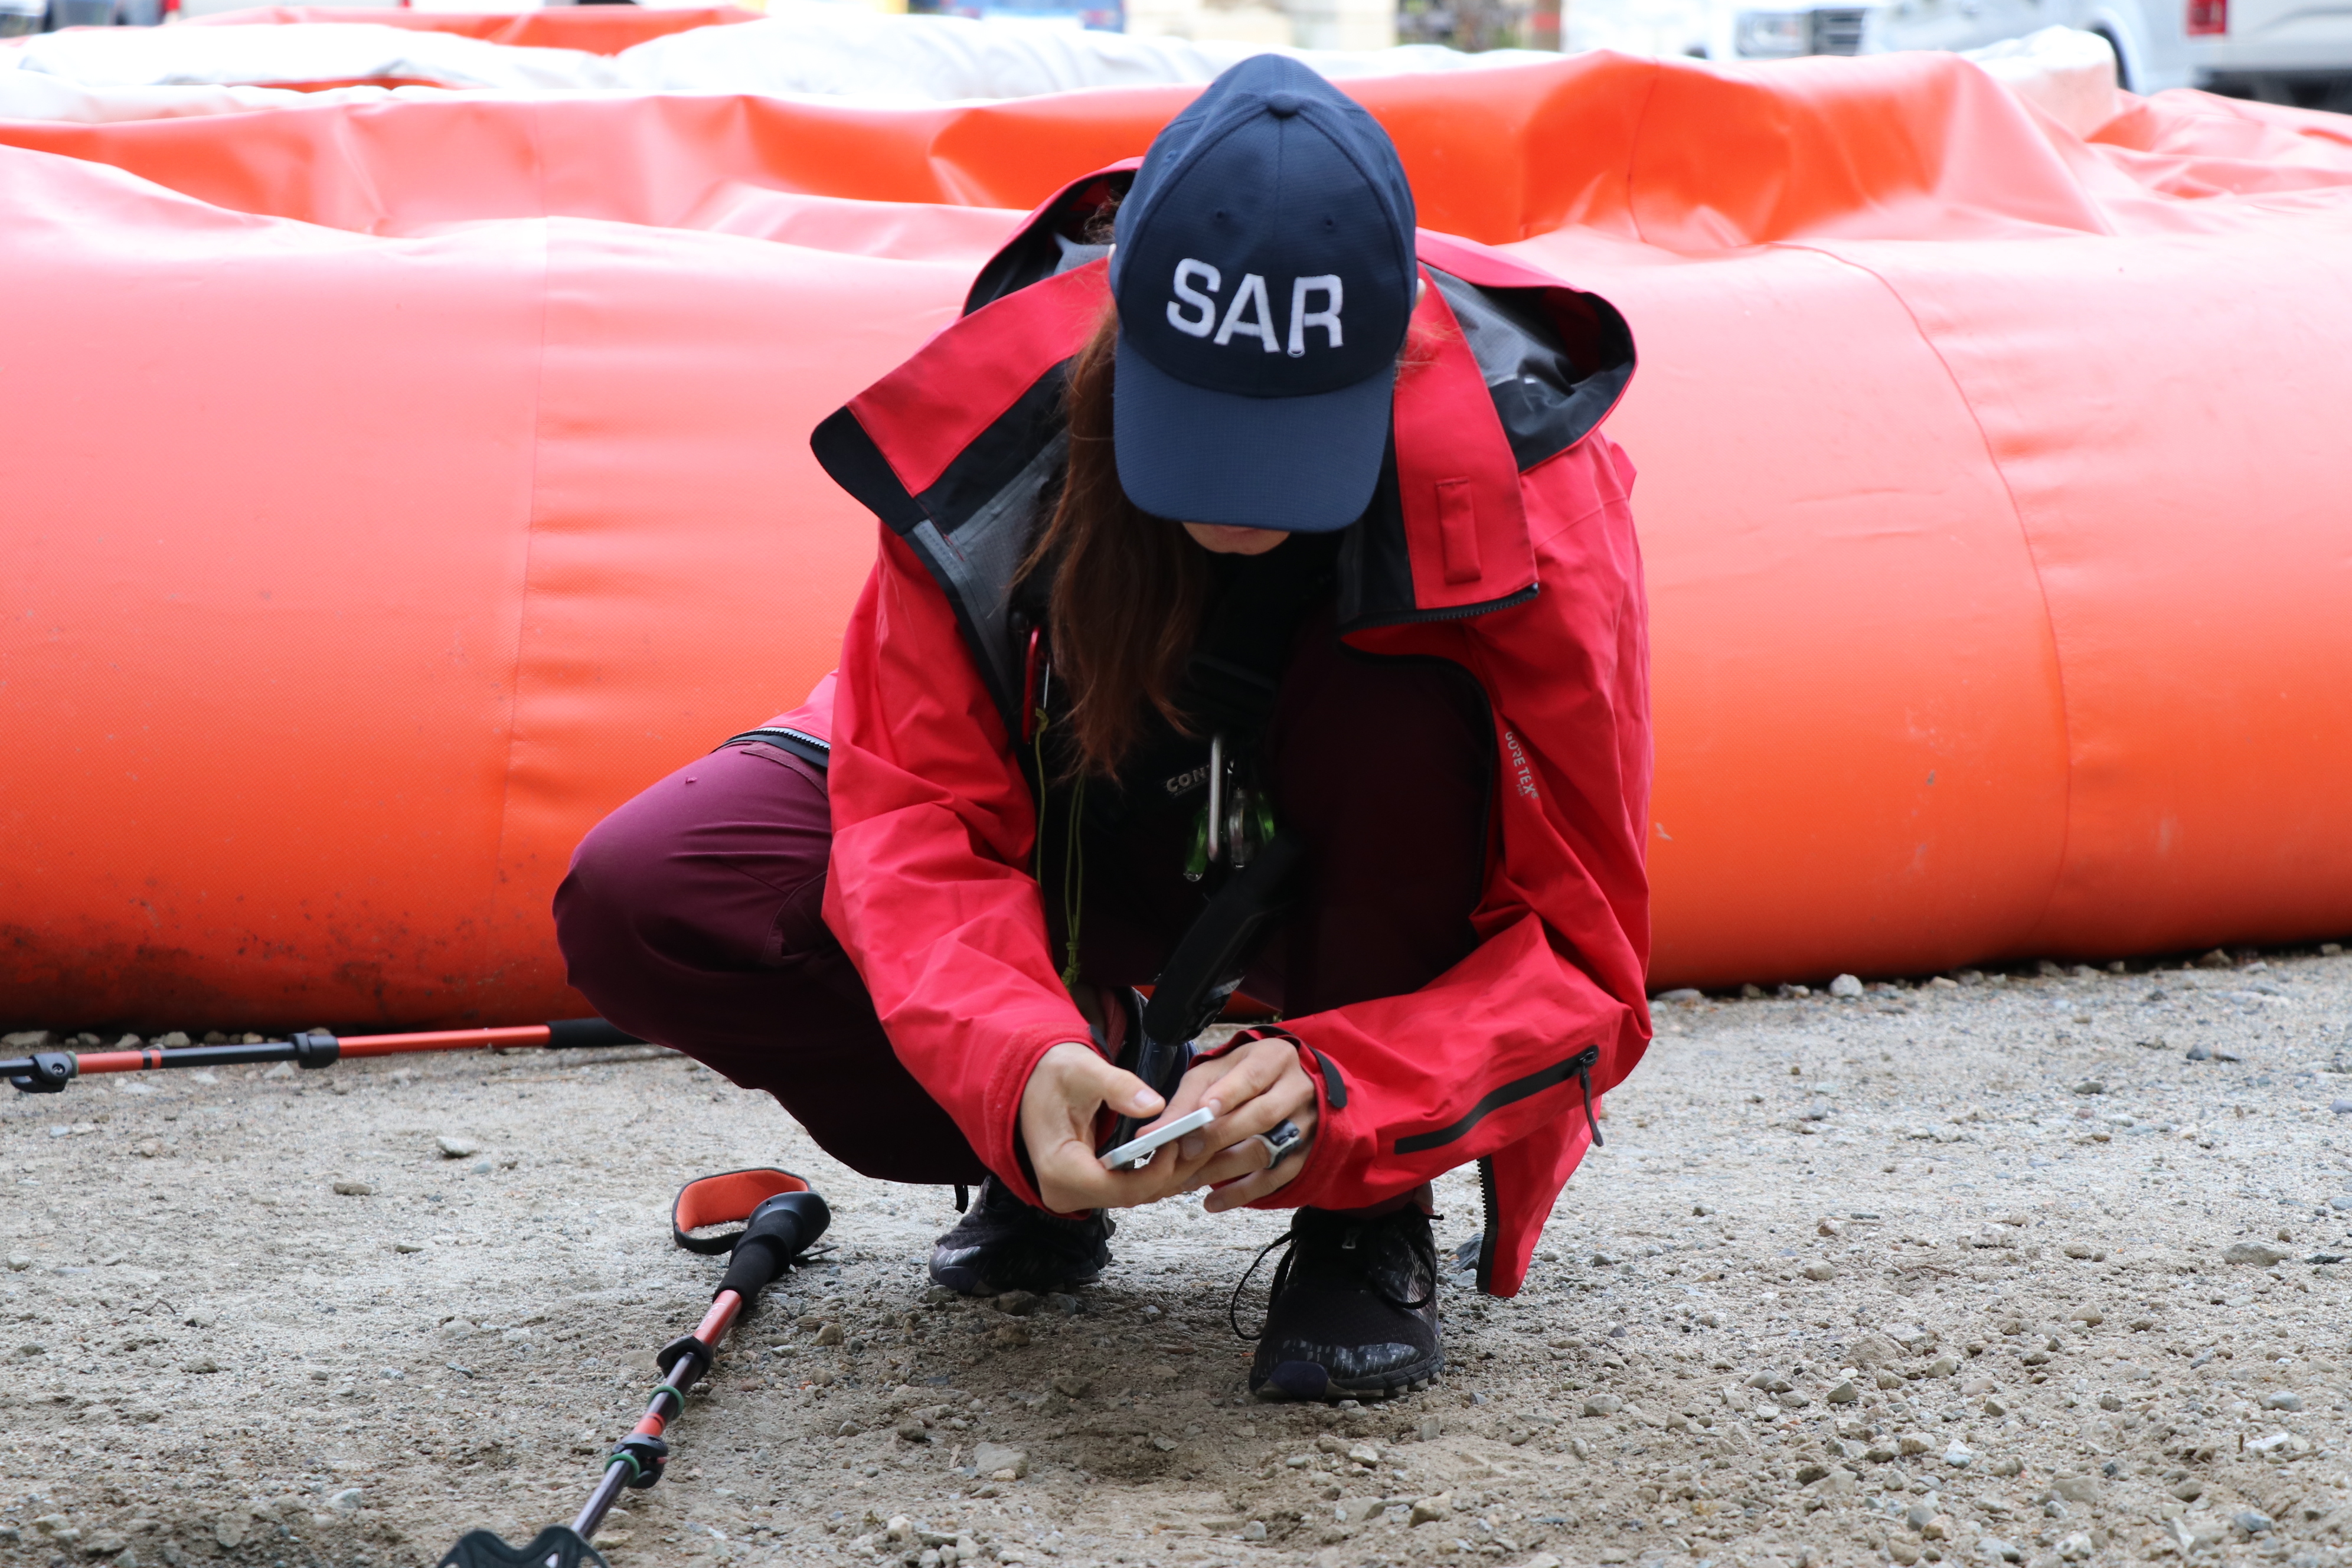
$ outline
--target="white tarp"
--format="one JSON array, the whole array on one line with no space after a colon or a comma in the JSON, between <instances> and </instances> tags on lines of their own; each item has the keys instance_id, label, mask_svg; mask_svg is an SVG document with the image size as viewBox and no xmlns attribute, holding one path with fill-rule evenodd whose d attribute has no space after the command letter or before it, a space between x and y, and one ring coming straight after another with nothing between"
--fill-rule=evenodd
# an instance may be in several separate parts
<instances>
[{"instance_id":1,"label":"white tarp","mask_svg":"<svg viewBox=\"0 0 2352 1568\"><path fill-rule=\"evenodd\" d=\"M320 24L77 28L30 37L0 54L0 64L14 63L18 72L50 76L91 89L333 81L376 78L407 79L446 87L538 90L630 86L619 60L576 51L502 46L450 34L365 24Z\"/></svg>"},{"instance_id":2,"label":"white tarp","mask_svg":"<svg viewBox=\"0 0 2352 1568\"><path fill-rule=\"evenodd\" d=\"M1969 53L1967 57L2027 102L2053 117L2078 137L2085 137L2120 111L2117 61L2111 43L2096 33L2053 26L2021 38L2005 40Z\"/></svg>"},{"instance_id":3,"label":"white tarp","mask_svg":"<svg viewBox=\"0 0 2352 1568\"><path fill-rule=\"evenodd\" d=\"M613 56L499 45L449 34L355 23L79 29L31 37L0 48L0 118L95 121L243 111L321 100L322 96L268 85L394 78L431 87L335 89L336 97L457 89L529 92L597 90L719 92L844 99L886 106L1010 99L1089 88L1205 82L1259 47L931 16L883 16L861 5L779 0L765 20L672 34ZM2112 113L2114 63L2104 39L2055 27L1985 52L1985 65L2015 91L2080 133ZM1515 49L1474 55L1424 45L1370 52L1285 50L1333 79L1440 70L1501 68L1559 58Z\"/></svg>"},{"instance_id":4,"label":"white tarp","mask_svg":"<svg viewBox=\"0 0 2352 1568\"><path fill-rule=\"evenodd\" d=\"M779 0L763 20L671 34L607 58L576 51L502 46L450 34L351 23L72 30L33 37L0 51L0 76L11 66L94 89L299 83L391 77L452 89L683 90L845 97L884 105L1017 98L1088 88L1206 81L1262 47L928 16L885 16L860 5ZM1555 58L1526 50L1472 55L1436 47L1418 46L1367 52L1286 50L1332 79L1461 68L1487 68Z\"/></svg>"},{"instance_id":5,"label":"white tarp","mask_svg":"<svg viewBox=\"0 0 2352 1568\"><path fill-rule=\"evenodd\" d=\"M1081 89L1172 83L1205 83L1244 58L1270 51L1262 45L1159 37L931 16L885 16L860 5L827 5L819 0L782 0L763 22L688 31L651 41L617 57L640 88L848 97L885 103L1020 98ZM1469 54L1434 46L1409 46L1372 51L1283 50L1334 79L1443 70L1490 68L1556 59L1557 55L1523 49Z\"/></svg>"}]
</instances>

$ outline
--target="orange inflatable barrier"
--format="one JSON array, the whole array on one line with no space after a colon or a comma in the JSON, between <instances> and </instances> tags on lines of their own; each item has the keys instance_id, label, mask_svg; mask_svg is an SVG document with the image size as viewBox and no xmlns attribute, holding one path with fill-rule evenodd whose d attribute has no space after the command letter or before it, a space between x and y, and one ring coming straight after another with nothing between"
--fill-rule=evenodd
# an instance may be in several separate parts
<instances>
[{"instance_id":1,"label":"orange inflatable barrier","mask_svg":"<svg viewBox=\"0 0 2352 1568\"><path fill-rule=\"evenodd\" d=\"M0 1017L33 1023L480 1026L578 1015L551 942L549 897L583 829L650 780L793 702L830 668L875 528L815 468L809 429L950 318L976 266L1027 205L1076 173L1138 153L1192 89L1167 87L900 110L717 96L430 97L173 120L0 125ZM1593 54L1524 68L1349 82L1399 141L1428 226L1502 246L1613 300L1633 322L1643 365L1611 430L1633 456L1653 605L1658 777L1652 833L1658 986L1929 970L2010 954L2092 957L2352 930L2352 121L2170 93L2078 138L1950 56L1812 60L1741 73Z\"/></svg>"}]
</instances>

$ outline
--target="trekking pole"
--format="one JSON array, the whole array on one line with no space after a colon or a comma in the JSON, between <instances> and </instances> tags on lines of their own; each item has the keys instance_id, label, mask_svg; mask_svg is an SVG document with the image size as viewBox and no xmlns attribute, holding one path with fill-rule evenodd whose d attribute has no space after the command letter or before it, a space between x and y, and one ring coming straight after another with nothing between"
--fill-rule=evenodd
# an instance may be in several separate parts
<instances>
[{"instance_id":1,"label":"trekking pole","mask_svg":"<svg viewBox=\"0 0 2352 1568\"><path fill-rule=\"evenodd\" d=\"M339 1059L445 1050L541 1047L558 1049L647 1044L599 1017L536 1025L339 1037L326 1031L304 1031L281 1041L91 1051L39 1051L28 1057L0 1060L0 1073L22 1093L60 1093L77 1076L290 1061L306 1069L325 1068Z\"/></svg>"},{"instance_id":2,"label":"trekking pole","mask_svg":"<svg viewBox=\"0 0 2352 1568\"><path fill-rule=\"evenodd\" d=\"M656 1352L663 1377L637 1426L612 1450L599 1482L570 1526L550 1525L520 1549L486 1529L467 1532L440 1562L441 1568L602 1568L605 1562L589 1543L624 1489L647 1489L660 1480L670 1453L665 1432L683 1410L685 1392L709 1372L720 1342L732 1326L754 1309L762 1291L825 1232L831 1216L824 1200L803 1179L781 1170L754 1168L700 1179L681 1189L673 1207L673 1240L687 1249L708 1254L731 1250L731 1260L698 1327ZM745 1228L728 1237L698 1236L697 1231L741 1220Z\"/></svg>"}]
</instances>

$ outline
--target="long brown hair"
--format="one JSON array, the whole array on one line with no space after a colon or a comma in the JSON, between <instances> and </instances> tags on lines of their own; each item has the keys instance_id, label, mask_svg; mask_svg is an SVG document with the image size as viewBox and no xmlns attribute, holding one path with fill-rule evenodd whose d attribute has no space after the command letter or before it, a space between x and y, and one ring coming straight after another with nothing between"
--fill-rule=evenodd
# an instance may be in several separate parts
<instances>
[{"instance_id":1,"label":"long brown hair","mask_svg":"<svg viewBox=\"0 0 2352 1568\"><path fill-rule=\"evenodd\" d=\"M1196 638L1213 579L1208 552L1192 541L1179 523L1147 513L1129 500L1117 475L1113 435L1117 317L1108 305L1095 332L1074 360L1066 394L1069 450L1066 482L1052 519L1034 541L1016 576L1024 583L1041 573L1051 574L1048 626L1055 679L1068 695L1063 765L1071 775L1111 776L1154 710L1182 732L1192 727L1175 701L1178 682ZM1400 359L1400 383L1434 361L1441 334L1416 320Z\"/></svg>"},{"instance_id":2,"label":"long brown hair","mask_svg":"<svg viewBox=\"0 0 2352 1568\"><path fill-rule=\"evenodd\" d=\"M1111 775L1154 710L1181 731L1190 729L1174 699L1182 668L1194 643L1212 577L1207 553L1173 521L1146 513L1126 496L1116 469L1113 439L1116 312L1108 307L1097 330L1072 363L1066 394L1069 450L1066 479L1052 518L1034 542L1018 574L1052 574L1047 623L1054 677L1069 699L1064 718L1065 765L1073 774Z\"/></svg>"}]
</instances>

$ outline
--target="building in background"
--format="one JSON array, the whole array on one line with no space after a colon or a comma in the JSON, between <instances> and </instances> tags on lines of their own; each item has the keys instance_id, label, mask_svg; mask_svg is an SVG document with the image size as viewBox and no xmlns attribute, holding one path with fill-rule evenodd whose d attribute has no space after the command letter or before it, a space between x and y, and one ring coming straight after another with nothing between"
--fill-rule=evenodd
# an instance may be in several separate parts
<instances>
[{"instance_id":1,"label":"building in background","mask_svg":"<svg viewBox=\"0 0 2352 1568\"><path fill-rule=\"evenodd\" d=\"M1440 45L1474 52L1513 47L1552 49L1561 48L1561 0L1401 0L1396 22L1400 42Z\"/></svg>"},{"instance_id":2,"label":"building in background","mask_svg":"<svg viewBox=\"0 0 2352 1568\"><path fill-rule=\"evenodd\" d=\"M1136 35L1311 48L1358 51L1390 47L1401 41L1394 0L1126 0L1127 31Z\"/></svg>"},{"instance_id":3,"label":"building in background","mask_svg":"<svg viewBox=\"0 0 2352 1568\"><path fill-rule=\"evenodd\" d=\"M895 13L947 16L1045 26L1063 26L1106 31L1129 31L1127 9L1119 0L906 0L902 3L875 7Z\"/></svg>"}]
</instances>

